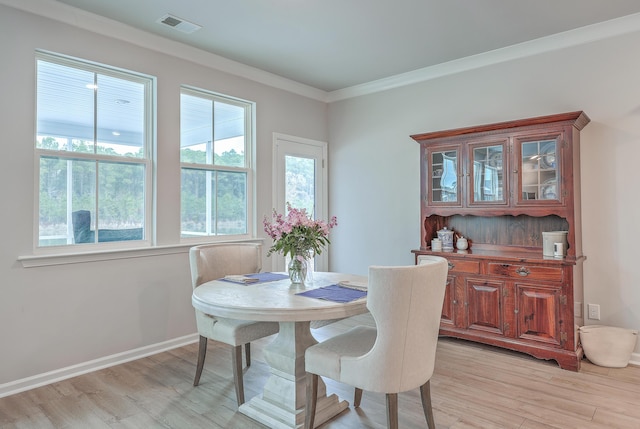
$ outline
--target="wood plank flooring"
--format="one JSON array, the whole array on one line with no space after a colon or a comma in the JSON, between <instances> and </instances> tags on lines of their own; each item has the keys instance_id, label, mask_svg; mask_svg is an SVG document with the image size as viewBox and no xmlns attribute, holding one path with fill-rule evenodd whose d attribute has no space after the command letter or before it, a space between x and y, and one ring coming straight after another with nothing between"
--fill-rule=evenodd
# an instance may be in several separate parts
<instances>
[{"instance_id":1,"label":"wood plank flooring","mask_svg":"<svg viewBox=\"0 0 640 429\"><path fill-rule=\"evenodd\" d=\"M435 420L438 429L483 428L551 429L640 428L640 366L617 369L598 367L585 360L579 373L561 370L555 362L540 361L526 355L464 341L442 338L439 343L435 372L431 385ZM210 341L206 363L199 388L192 386L197 354L197 343L128 363L105 369L0 399L0 428L99 428L123 429L128 428L165 428L261 429L265 427L237 412L231 369L229 347ZM385 429L385 395L365 392L360 409L351 408L324 425L322 429ZM252 344L252 366L245 370L245 394L248 399L259 393L268 375L268 366L264 363L261 351L269 338ZM417 390L399 394L400 427L409 429L426 427ZM314 335L321 340L343 331L356 324L374 324L369 314L348 319L314 330ZM353 388L326 379L328 391L352 402Z\"/></svg>"}]
</instances>

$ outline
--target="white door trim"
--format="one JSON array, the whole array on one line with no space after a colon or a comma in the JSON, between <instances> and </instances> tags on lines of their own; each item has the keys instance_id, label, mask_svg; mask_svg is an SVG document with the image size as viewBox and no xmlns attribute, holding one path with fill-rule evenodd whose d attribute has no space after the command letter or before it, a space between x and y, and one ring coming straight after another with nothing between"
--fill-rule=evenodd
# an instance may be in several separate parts
<instances>
[{"instance_id":1,"label":"white door trim","mask_svg":"<svg viewBox=\"0 0 640 429\"><path fill-rule=\"evenodd\" d=\"M273 172L272 189L273 207L281 213L286 202L284 199L284 168L280 168L279 158L281 154L280 148L287 144L288 154L305 156L310 153L304 149L310 149L316 151L320 150L322 154L317 172L320 173L315 185L316 218L328 221L328 165L327 161L328 153L328 143L320 141L273 132L273 148L272 152L273 156L272 165ZM320 256L315 257L315 271L328 271L328 248ZM272 263L273 269L279 271L286 271L284 264L284 257L276 255L272 255L273 260Z\"/></svg>"}]
</instances>

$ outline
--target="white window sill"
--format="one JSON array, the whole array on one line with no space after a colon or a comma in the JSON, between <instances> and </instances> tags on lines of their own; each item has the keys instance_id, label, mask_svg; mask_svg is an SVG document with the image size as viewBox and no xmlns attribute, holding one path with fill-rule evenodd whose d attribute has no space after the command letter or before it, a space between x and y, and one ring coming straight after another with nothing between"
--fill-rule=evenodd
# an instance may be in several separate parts
<instances>
[{"instance_id":1,"label":"white window sill","mask_svg":"<svg viewBox=\"0 0 640 429\"><path fill-rule=\"evenodd\" d=\"M206 243L183 243L172 245L148 247L127 248L103 250L98 250L79 253L70 253L39 255L20 256L16 259L21 263L24 268L29 268L59 265L126 259L184 253L188 253L189 249L196 245L201 244L214 243L208 242ZM242 240L242 242L251 242L262 241L262 239L254 239L250 240Z\"/></svg>"}]
</instances>

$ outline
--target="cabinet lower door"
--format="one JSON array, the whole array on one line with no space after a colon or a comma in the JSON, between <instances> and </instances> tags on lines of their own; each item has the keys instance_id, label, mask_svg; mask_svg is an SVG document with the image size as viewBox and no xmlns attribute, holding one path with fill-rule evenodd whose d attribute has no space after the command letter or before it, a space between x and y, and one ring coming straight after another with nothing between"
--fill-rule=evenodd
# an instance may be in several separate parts
<instances>
[{"instance_id":1,"label":"cabinet lower door","mask_svg":"<svg viewBox=\"0 0 640 429\"><path fill-rule=\"evenodd\" d=\"M515 287L517 300L517 336L522 339L531 340L557 345L561 344L560 298L561 290L556 287L516 283ZM570 326L564 329L574 329Z\"/></svg>"},{"instance_id":2,"label":"cabinet lower door","mask_svg":"<svg viewBox=\"0 0 640 429\"><path fill-rule=\"evenodd\" d=\"M502 296L502 291L504 287L504 282L467 279L466 284L466 300L465 304L466 308L467 324L468 329L503 335Z\"/></svg>"}]
</instances>

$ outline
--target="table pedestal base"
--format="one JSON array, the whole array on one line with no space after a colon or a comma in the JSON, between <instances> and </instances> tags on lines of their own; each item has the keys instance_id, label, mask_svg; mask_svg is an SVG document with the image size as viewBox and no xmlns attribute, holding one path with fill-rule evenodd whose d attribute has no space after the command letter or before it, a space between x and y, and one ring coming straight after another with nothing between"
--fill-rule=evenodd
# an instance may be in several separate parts
<instances>
[{"instance_id":1,"label":"table pedestal base","mask_svg":"<svg viewBox=\"0 0 640 429\"><path fill-rule=\"evenodd\" d=\"M264 351L265 359L271 368L271 375L264 388L263 394L255 397L239 407L239 411L273 429L296 429L304 427L306 395L306 373L304 367L304 354L306 349L317 342L310 333L310 322L280 322L280 328L279 333L272 343L267 346ZM318 426L345 410L348 406L348 401L340 401L336 395L326 396L326 386L320 377L318 388L318 398L315 421L315 425Z\"/></svg>"}]
</instances>

